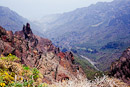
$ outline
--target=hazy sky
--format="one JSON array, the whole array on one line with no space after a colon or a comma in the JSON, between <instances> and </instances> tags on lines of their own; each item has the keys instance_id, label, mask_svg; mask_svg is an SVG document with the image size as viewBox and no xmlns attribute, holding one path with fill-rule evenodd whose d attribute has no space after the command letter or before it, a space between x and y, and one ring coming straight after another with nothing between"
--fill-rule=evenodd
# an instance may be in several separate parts
<instances>
[{"instance_id":1,"label":"hazy sky","mask_svg":"<svg viewBox=\"0 0 130 87\"><path fill-rule=\"evenodd\" d=\"M90 4L94 4L99 1L114 1L112 0L0 0L0 6L4 6L8 7L16 12L22 16L28 19L34 20L35 19L42 17L43 15L50 14L61 13L71 11L76 9L77 8L86 7L90 5Z\"/></svg>"}]
</instances>

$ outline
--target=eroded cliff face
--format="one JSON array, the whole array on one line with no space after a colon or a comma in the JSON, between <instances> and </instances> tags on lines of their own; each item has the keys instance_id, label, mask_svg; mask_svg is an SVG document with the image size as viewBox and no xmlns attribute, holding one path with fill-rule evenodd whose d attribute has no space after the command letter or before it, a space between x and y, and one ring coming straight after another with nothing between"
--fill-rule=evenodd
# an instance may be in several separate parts
<instances>
[{"instance_id":1,"label":"eroded cliff face","mask_svg":"<svg viewBox=\"0 0 130 87\"><path fill-rule=\"evenodd\" d=\"M30 25L28 22L25 27L25 25L24 25L22 30L20 31L18 31L13 34L13 32L11 31L6 31L4 28L0 27L0 55L2 55L6 56L10 53L15 55L20 58L21 58L21 61L16 61L18 62L26 65L31 67L35 67L40 70L40 71L44 77L43 82L51 83L56 81L60 81L66 79L73 79L77 77L79 75L77 74L82 74L83 77L85 77L85 75L83 71L79 66L75 64L73 54L70 52L64 52L66 53L61 52L59 48L55 47L50 40L34 35L30 27Z\"/></svg>"},{"instance_id":2,"label":"eroded cliff face","mask_svg":"<svg viewBox=\"0 0 130 87\"><path fill-rule=\"evenodd\" d=\"M126 49L123 53L119 60L118 60L113 63L112 62L111 69L111 75L118 78L123 80L125 82L129 84L130 84L130 47Z\"/></svg>"}]
</instances>

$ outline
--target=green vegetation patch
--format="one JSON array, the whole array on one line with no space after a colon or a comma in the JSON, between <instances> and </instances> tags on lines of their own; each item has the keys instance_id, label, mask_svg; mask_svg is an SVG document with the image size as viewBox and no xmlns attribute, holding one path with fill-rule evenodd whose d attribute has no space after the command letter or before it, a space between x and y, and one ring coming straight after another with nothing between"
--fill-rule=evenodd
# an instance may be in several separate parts
<instances>
[{"instance_id":1,"label":"green vegetation patch","mask_svg":"<svg viewBox=\"0 0 130 87\"><path fill-rule=\"evenodd\" d=\"M48 87L48 84L40 82L38 81L42 81L43 77L37 68L31 68L27 66L23 65L19 63L14 62L20 59L14 55L10 54L6 57L5 57L1 55L0 60L0 87Z\"/></svg>"},{"instance_id":2,"label":"green vegetation patch","mask_svg":"<svg viewBox=\"0 0 130 87\"><path fill-rule=\"evenodd\" d=\"M85 59L79 58L76 54L75 56L75 62L81 66L86 75L86 76L89 80L93 80L97 77L102 77L104 73L105 72L98 71L92 66L94 65L92 65Z\"/></svg>"}]
</instances>

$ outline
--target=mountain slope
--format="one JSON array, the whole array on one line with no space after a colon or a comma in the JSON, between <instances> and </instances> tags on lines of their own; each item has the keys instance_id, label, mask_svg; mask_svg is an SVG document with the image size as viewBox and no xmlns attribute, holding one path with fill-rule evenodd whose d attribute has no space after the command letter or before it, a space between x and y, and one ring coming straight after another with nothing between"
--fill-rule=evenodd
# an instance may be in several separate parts
<instances>
[{"instance_id":1,"label":"mountain slope","mask_svg":"<svg viewBox=\"0 0 130 87\"><path fill-rule=\"evenodd\" d=\"M38 69L40 71L44 78L41 80L44 82L52 83L58 81L60 81L68 79L72 79L77 78L78 74L80 74L84 77L86 76L80 67L80 66L75 64L75 62L73 54L70 52L61 52L59 48L55 47L50 40L43 38L40 37L36 35L34 35L30 27L30 24L27 23L26 26L25 25L21 31L14 32L16 33L14 34L13 35L12 31L7 31L1 27L0 28L0 57L4 56L8 56L10 53L14 55L15 55L20 58L20 61L17 61L18 63L23 64L30 67L34 67ZM0 68L1 70L1 66ZM11 69L10 70L11 72Z\"/></svg>"},{"instance_id":2,"label":"mountain slope","mask_svg":"<svg viewBox=\"0 0 130 87\"><path fill-rule=\"evenodd\" d=\"M115 0L112 2L100 2L94 5L92 5L88 7L78 9L74 11L62 14L55 18L55 20L47 22L46 25L47 30L45 33L45 35L49 38L57 45L62 48L66 48L66 47L71 50L75 50L78 54L80 54L84 55L88 57L92 60L97 62L97 67L101 70L107 70L113 60L118 59L124 49L125 49L129 46L130 42L129 40L130 36L130 1L128 0ZM106 66L103 65L105 64ZM48 26L47 24L48 22Z\"/></svg>"},{"instance_id":3,"label":"mountain slope","mask_svg":"<svg viewBox=\"0 0 130 87\"><path fill-rule=\"evenodd\" d=\"M10 10L9 8L0 6L0 22L1 26L5 27L6 29L15 31L20 30L20 27L22 27L24 23L28 22L26 21L28 20L20 16L16 13Z\"/></svg>"},{"instance_id":4,"label":"mountain slope","mask_svg":"<svg viewBox=\"0 0 130 87\"><path fill-rule=\"evenodd\" d=\"M32 30L33 30L35 34L40 34L40 36L44 36L39 32L40 30L40 28L36 25L25 18L24 18L15 12L6 7L0 6L0 25L8 30L10 30L14 32L22 29L20 28L24 26L22 25L28 22L30 22L30 23L32 26ZM36 29L38 30L35 30Z\"/></svg>"},{"instance_id":5,"label":"mountain slope","mask_svg":"<svg viewBox=\"0 0 130 87\"><path fill-rule=\"evenodd\" d=\"M116 77L117 78L122 79L122 80L130 85L130 76L129 78L130 74L130 47L128 47L123 53L121 57L119 58L120 59L112 63L111 68L111 72L110 72L112 76Z\"/></svg>"}]
</instances>

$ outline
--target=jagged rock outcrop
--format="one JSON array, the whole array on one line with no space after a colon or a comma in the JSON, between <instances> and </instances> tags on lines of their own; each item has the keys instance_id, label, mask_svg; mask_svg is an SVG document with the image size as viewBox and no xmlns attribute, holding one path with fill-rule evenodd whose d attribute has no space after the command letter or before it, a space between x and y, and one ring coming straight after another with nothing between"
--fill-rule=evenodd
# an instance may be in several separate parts
<instances>
[{"instance_id":1,"label":"jagged rock outcrop","mask_svg":"<svg viewBox=\"0 0 130 87\"><path fill-rule=\"evenodd\" d=\"M21 58L21 61L18 61L18 62L26 65L31 67L35 67L38 68L43 75L44 77L43 81L50 83L54 82L55 81L60 81L66 79L72 79L76 78L78 74L82 74L83 77L85 77L84 73L80 67L74 63L74 58L72 53L70 52L64 52L66 53L61 52L59 48L55 47L50 40L34 35L30 27L30 25L28 22L25 27L25 25L23 26L23 30L15 32L14 35L12 31L7 31L1 27L0 28L0 55L2 55L6 56L10 53L15 55L20 58Z\"/></svg>"},{"instance_id":2,"label":"jagged rock outcrop","mask_svg":"<svg viewBox=\"0 0 130 87\"><path fill-rule=\"evenodd\" d=\"M119 60L116 61L112 63L111 68L111 75L123 80L125 82L129 84L130 86L130 47L126 49L123 53Z\"/></svg>"}]
</instances>

